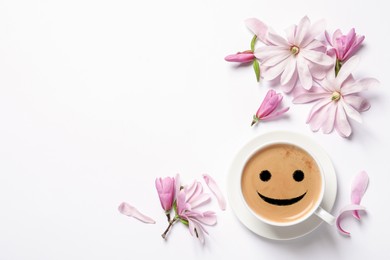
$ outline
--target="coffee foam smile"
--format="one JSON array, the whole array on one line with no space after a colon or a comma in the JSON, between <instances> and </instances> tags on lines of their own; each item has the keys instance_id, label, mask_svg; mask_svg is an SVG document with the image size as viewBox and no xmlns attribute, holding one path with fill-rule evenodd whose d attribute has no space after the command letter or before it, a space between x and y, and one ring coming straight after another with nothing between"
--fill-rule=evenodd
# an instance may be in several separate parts
<instances>
[{"instance_id":1,"label":"coffee foam smile","mask_svg":"<svg viewBox=\"0 0 390 260\"><path fill-rule=\"evenodd\" d=\"M260 198L264 200L266 202L270 204L276 205L279 206L288 206L294 204L298 202L305 196L307 192L297 197L288 199L276 199L268 197L267 197L263 195L257 191L258 194Z\"/></svg>"}]
</instances>

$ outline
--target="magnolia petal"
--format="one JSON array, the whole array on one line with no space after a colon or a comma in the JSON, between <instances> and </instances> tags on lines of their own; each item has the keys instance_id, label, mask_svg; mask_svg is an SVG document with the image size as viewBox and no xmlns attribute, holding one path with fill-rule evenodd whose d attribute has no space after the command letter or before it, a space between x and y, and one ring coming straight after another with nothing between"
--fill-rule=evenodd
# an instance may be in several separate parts
<instances>
[{"instance_id":1,"label":"magnolia petal","mask_svg":"<svg viewBox=\"0 0 390 260\"><path fill-rule=\"evenodd\" d=\"M285 30L287 38L287 40L290 45L294 45L294 41L296 29L298 27L295 25L293 25L291 26L286 29Z\"/></svg>"},{"instance_id":2,"label":"magnolia petal","mask_svg":"<svg viewBox=\"0 0 390 260\"><path fill-rule=\"evenodd\" d=\"M197 220L203 224L211 226L215 225L217 222L217 220L216 213L212 211L205 211L207 212L202 212L204 213L200 216L196 218Z\"/></svg>"},{"instance_id":3,"label":"magnolia petal","mask_svg":"<svg viewBox=\"0 0 390 260\"><path fill-rule=\"evenodd\" d=\"M313 85L312 76L309 69L307 64L305 60L301 58L298 58L297 63L297 68L299 79L304 89L309 90L312 86Z\"/></svg>"},{"instance_id":4,"label":"magnolia petal","mask_svg":"<svg viewBox=\"0 0 390 260\"><path fill-rule=\"evenodd\" d=\"M294 98L292 102L295 104L301 104L308 103L321 99L329 98L330 100L330 94L328 93L312 93L308 92L310 93L305 93L297 96Z\"/></svg>"},{"instance_id":5,"label":"magnolia petal","mask_svg":"<svg viewBox=\"0 0 390 260\"><path fill-rule=\"evenodd\" d=\"M344 84L342 88L341 87L342 93L343 95L347 95L364 91L371 88L376 87L379 85L379 81L377 79L371 78L365 78L354 82L353 84Z\"/></svg>"},{"instance_id":6,"label":"magnolia petal","mask_svg":"<svg viewBox=\"0 0 390 260\"><path fill-rule=\"evenodd\" d=\"M368 174L364 171L361 171L354 179L352 183L351 190L351 203L359 205L361 201L361 200L365 193L368 186L369 180ZM360 219L360 217L358 212L357 210L353 212L354 217L358 219Z\"/></svg>"},{"instance_id":7,"label":"magnolia petal","mask_svg":"<svg viewBox=\"0 0 390 260\"><path fill-rule=\"evenodd\" d=\"M354 56L344 63L337 75L336 79L338 83L339 86L341 86L346 79L352 74L352 72L357 66L359 62L359 60L358 56Z\"/></svg>"},{"instance_id":8,"label":"magnolia petal","mask_svg":"<svg viewBox=\"0 0 390 260\"><path fill-rule=\"evenodd\" d=\"M301 46L301 44L303 40L310 28L310 21L308 17L306 16L304 16L300 21L298 25L297 24L297 28L295 36L295 40L294 45L299 46Z\"/></svg>"},{"instance_id":9,"label":"magnolia petal","mask_svg":"<svg viewBox=\"0 0 390 260\"><path fill-rule=\"evenodd\" d=\"M317 51L305 49L303 49L300 51L300 55L301 55L306 59L312 62L325 67L329 67L333 65L334 64L334 60L329 56L323 53ZM325 69L323 70L327 71L329 70Z\"/></svg>"},{"instance_id":10,"label":"magnolia petal","mask_svg":"<svg viewBox=\"0 0 390 260\"><path fill-rule=\"evenodd\" d=\"M259 59L262 62L266 61L266 60L271 58L275 56L283 55L285 53L290 53L289 48L281 46L274 46L270 45L272 46L263 46L256 49L254 53L255 57Z\"/></svg>"},{"instance_id":11,"label":"magnolia petal","mask_svg":"<svg viewBox=\"0 0 390 260\"><path fill-rule=\"evenodd\" d=\"M272 80L279 76L284 70L287 63L287 59L284 60L278 64L272 67L270 67L266 70L263 73L264 79L267 80Z\"/></svg>"},{"instance_id":12,"label":"magnolia petal","mask_svg":"<svg viewBox=\"0 0 390 260\"><path fill-rule=\"evenodd\" d=\"M252 31L257 37L258 39L264 43L268 43L267 42L266 38L268 30L268 26L261 21L255 18L248 18L250 19L246 19L244 22L248 29Z\"/></svg>"},{"instance_id":13,"label":"magnolia petal","mask_svg":"<svg viewBox=\"0 0 390 260\"><path fill-rule=\"evenodd\" d=\"M215 181L211 176L207 174L203 174L203 178L206 184L217 199L219 206L221 210L225 210L226 208L226 201L219 187Z\"/></svg>"},{"instance_id":14,"label":"magnolia petal","mask_svg":"<svg viewBox=\"0 0 390 260\"><path fill-rule=\"evenodd\" d=\"M332 46L333 46L333 43L331 38L328 32L329 31L325 31L325 38L329 45Z\"/></svg>"},{"instance_id":15,"label":"magnolia petal","mask_svg":"<svg viewBox=\"0 0 390 260\"><path fill-rule=\"evenodd\" d=\"M339 101L342 105L344 109L347 116L352 119L360 123L362 123L362 118L359 112L353 108L353 107L346 103L342 97L341 98Z\"/></svg>"},{"instance_id":16,"label":"magnolia petal","mask_svg":"<svg viewBox=\"0 0 390 260\"><path fill-rule=\"evenodd\" d=\"M197 195L195 199L194 197L191 201L187 201L188 203L189 205L190 203L191 209L192 209L196 208L209 202L211 198L209 194L205 193L204 193Z\"/></svg>"},{"instance_id":17,"label":"magnolia petal","mask_svg":"<svg viewBox=\"0 0 390 260\"><path fill-rule=\"evenodd\" d=\"M290 46L286 40L282 37L275 33L271 31L269 31L267 37L268 42L276 46L279 46L290 47Z\"/></svg>"},{"instance_id":18,"label":"magnolia petal","mask_svg":"<svg viewBox=\"0 0 390 260\"><path fill-rule=\"evenodd\" d=\"M289 107L285 107L287 108L284 108L278 111L274 112L273 112L270 114L264 117L260 118L262 120L270 120L282 115L283 114L289 110Z\"/></svg>"},{"instance_id":19,"label":"magnolia petal","mask_svg":"<svg viewBox=\"0 0 390 260\"><path fill-rule=\"evenodd\" d=\"M323 43L317 40L314 40L312 41L303 49L308 50L315 50L322 49L326 48Z\"/></svg>"},{"instance_id":20,"label":"magnolia petal","mask_svg":"<svg viewBox=\"0 0 390 260\"><path fill-rule=\"evenodd\" d=\"M282 84L281 87L281 88L284 93L288 93L292 92L292 91L295 87L297 83L298 78L298 74L296 70L297 69L295 69L293 74L290 80L286 84Z\"/></svg>"},{"instance_id":21,"label":"magnolia petal","mask_svg":"<svg viewBox=\"0 0 390 260\"><path fill-rule=\"evenodd\" d=\"M360 112L367 111L370 107L370 103L364 98L360 96L354 95L346 95L342 97L344 98L345 102L352 106L353 108Z\"/></svg>"},{"instance_id":22,"label":"magnolia petal","mask_svg":"<svg viewBox=\"0 0 390 260\"><path fill-rule=\"evenodd\" d=\"M305 47L315 39L318 35L324 31L326 27L326 23L324 19L321 19L312 24L309 30L305 36L300 46L303 47Z\"/></svg>"},{"instance_id":23,"label":"magnolia petal","mask_svg":"<svg viewBox=\"0 0 390 260\"><path fill-rule=\"evenodd\" d=\"M348 137L351 135L352 131L351 127L341 102L338 102L338 106L336 116L335 127L338 133L343 137Z\"/></svg>"},{"instance_id":24,"label":"magnolia petal","mask_svg":"<svg viewBox=\"0 0 390 260\"><path fill-rule=\"evenodd\" d=\"M309 69L312 75L313 79L319 80L323 80L326 76L329 70L335 66L331 65L333 66L321 66L317 64L310 61L309 62Z\"/></svg>"},{"instance_id":25,"label":"magnolia petal","mask_svg":"<svg viewBox=\"0 0 390 260\"><path fill-rule=\"evenodd\" d=\"M177 197L179 193L181 187L180 174L176 174L175 179L175 197Z\"/></svg>"},{"instance_id":26,"label":"magnolia petal","mask_svg":"<svg viewBox=\"0 0 390 260\"><path fill-rule=\"evenodd\" d=\"M145 223L150 224L154 224L155 222L153 219L143 214L136 209L136 208L125 202L123 202L119 205L118 209L120 213L125 215L131 217L135 218Z\"/></svg>"},{"instance_id":27,"label":"magnolia petal","mask_svg":"<svg viewBox=\"0 0 390 260\"><path fill-rule=\"evenodd\" d=\"M324 106L323 106L318 109L313 113L311 113L311 117L306 121L310 124L310 127L313 132L317 132L324 124L328 116L327 113L328 109L328 105Z\"/></svg>"},{"instance_id":28,"label":"magnolia petal","mask_svg":"<svg viewBox=\"0 0 390 260\"><path fill-rule=\"evenodd\" d=\"M353 204L345 206L343 209L341 209L339 214L336 219L336 225L338 229L342 234L346 235L350 235L350 232L347 231L343 229L341 225L341 221L345 216L346 215L351 212L358 211L366 210L365 207L359 205Z\"/></svg>"},{"instance_id":29,"label":"magnolia petal","mask_svg":"<svg viewBox=\"0 0 390 260\"><path fill-rule=\"evenodd\" d=\"M309 122L314 114L315 114L321 109L325 106L332 102L333 101L329 98L326 98L319 100L312 108L310 112L308 117L307 122Z\"/></svg>"},{"instance_id":30,"label":"magnolia petal","mask_svg":"<svg viewBox=\"0 0 390 260\"><path fill-rule=\"evenodd\" d=\"M262 65L267 67L271 67L274 66L279 63L288 58L292 56L291 52L285 51L279 54L269 58L263 61Z\"/></svg>"},{"instance_id":31,"label":"magnolia petal","mask_svg":"<svg viewBox=\"0 0 390 260\"><path fill-rule=\"evenodd\" d=\"M296 59L295 57L290 55L287 62L285 69L282 74L281 77L280 83L283 85L287 84L290 81L294 74L296 69Z\"/></svg>"},{"instance_id":32,"label":"magnolia petal","mask_svg":"<svg viewBox=\"0 0 390 260\"><path fill-rule=\"evenodd\" d=\"M328 134L332 132L334 128L336 114L337 112L337 105L335 102L331 102L327 107L327 117L323 118L325 119L323 124L322 126L322 130L324 134Z\"/></svg>"}]
</instances>

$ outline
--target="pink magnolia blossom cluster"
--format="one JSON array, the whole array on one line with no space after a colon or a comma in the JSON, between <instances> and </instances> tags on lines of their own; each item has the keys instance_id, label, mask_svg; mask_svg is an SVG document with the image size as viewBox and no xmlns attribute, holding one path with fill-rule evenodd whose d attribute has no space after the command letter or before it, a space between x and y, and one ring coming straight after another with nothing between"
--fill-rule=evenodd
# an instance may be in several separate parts
<instances>
[{"instance_id":1,"label":"pink magnolia blossom cluster","mask_svg":"<svg viewBox=\"0 0 390 260\"><path fill-rule=\"evenodd\" d=\"M180 181L180 174L173 177L157 178L155 181L155 185L162 209L167 217L168 225L162 236L165 240L169 232L174 224L180 222L187 226L188 226L190 234L198 238L201 243L205 243L205 234L208 234L205 226L214 226L217 222L216 213L208 210L202 210L202 206L203 206L211 201L211 194L204 192L203 186L201 182L194 180L190 185L182 185ZM226 201L219 187L213 178L207 174L203 174L204 181L211 192L217 199L219 207L224 211L226 207ZM119 210L122 214L133 217L145 223L150 223L154 225L155 221L149 217L141 213L134 207L124 202L119 206ZM173 212L173 218L171 215Z\"/></svg>"},{"instance_id":2,"label":"pink magnolia blossom cluster","mask_svg":"<svg viewBox=\"0 0 390 260\"><path fill-rule=\"evenodd\" d=\"M298 104L313 102L315 103L307 118L307 122L313 131L321 130L327 134L335 130L343 137L348 137L352 134L351 119L361 123L362 119L360 113L369 109L371 104L359 93L379 84L378 80L371 78L356 79L351 75L358 64L358 57L353 55L361 48L364 37L356 34L355 29L351 29L348 34L343 35L340 29L336 30L332 36L325 30L325 22L322 20L312 23L306 15L298 23L287 28L285 37L278 34L263 22L255 18L246 19L245 24L254 35L251 44L251 49L225 57L225 61L244 63L252 62L258 82L261 78L266 81L276 82L284 93L293 95L293 103ZM326 40L322 40L320 36L325 36ZM262 44L256 48L256 43Z\"/></svg>"}]
</instances>

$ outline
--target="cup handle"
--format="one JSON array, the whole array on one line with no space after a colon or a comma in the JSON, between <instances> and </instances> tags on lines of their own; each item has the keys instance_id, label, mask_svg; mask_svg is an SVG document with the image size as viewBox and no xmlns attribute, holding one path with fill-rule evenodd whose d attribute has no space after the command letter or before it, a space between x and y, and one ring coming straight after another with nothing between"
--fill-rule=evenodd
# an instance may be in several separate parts
<instances>
[{"instance_id":1,"label":"cup handle","mask_svg":"<svg viewBox=\"0 0 390 260\"><path fill-rule=\"evenodd\" d=\"M316 211L315 212L316 215L323 220L329 224L332 225L335 223L335 217L321 207L318 207Z\"/></svg>"}]
</instances>

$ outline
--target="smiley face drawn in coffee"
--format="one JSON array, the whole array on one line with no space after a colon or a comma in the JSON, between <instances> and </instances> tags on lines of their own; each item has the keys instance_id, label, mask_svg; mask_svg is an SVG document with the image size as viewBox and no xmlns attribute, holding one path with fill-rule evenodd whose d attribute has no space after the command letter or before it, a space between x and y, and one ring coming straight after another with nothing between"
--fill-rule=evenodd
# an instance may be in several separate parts
<instances>
[{"instance_id":1,"label":"smiley face drawn in coffee","mask_svg":"<svg viewBox=\"0 0 390 260\"><path fill-rule=\"evenodd\" d=\"M260 198L261 198L266 202L274 205L281 206L286 206L291 205L298 202L306 195L307 191L305 191L302 195L292 198L283 199L281 198L274 198L268 197L262 194L258 191L257 192L258 194ZM291 177L297 182L299 182L303 181L304 177L304 173L303 171L298 169L294 171ZM259 177L261 181L266 182L270 181L272 175L269 170L263 170L259 175Z\"/></svg>"},{"instance_id":2,"label":"smiley face drawn in coffee","mask_svg":"<svg viewBox=\"0 0 390 260\"><path fill-rule=\"evenodd\" d=\"M322 181L320 170L316 162L312 156L300 147L290 144L273 144L261 149L253 155L246 163L242 173L241 182L241 188L245 201L255 214L274 222L289 222L298 219L313 209L321 193Z\"/></svg>"}]
</instances>

